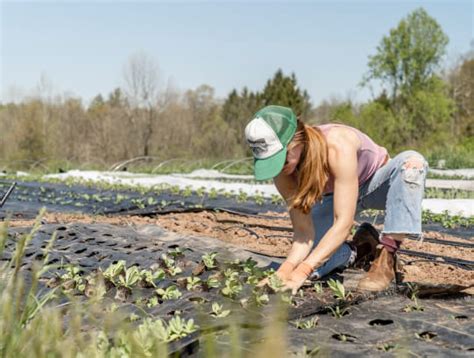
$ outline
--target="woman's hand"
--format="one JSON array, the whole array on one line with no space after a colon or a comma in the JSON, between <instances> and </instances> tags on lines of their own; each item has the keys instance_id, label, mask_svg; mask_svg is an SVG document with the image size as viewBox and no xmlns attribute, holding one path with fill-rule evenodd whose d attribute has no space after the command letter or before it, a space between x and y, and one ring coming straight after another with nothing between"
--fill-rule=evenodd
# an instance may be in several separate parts
<instances>
[{"instance_id":1,"label":"woman's hand","mask_svg":"<svg viewBox=\"0 0 474 358\"><path fill-rule=\"evenodd\" d=\"M283 283L290 279L291 274L297 265L287 260L281 264L279 268L275 273L278 277ZM269 280L270 279L266 278L262 280L257 284L257 287L261 287L267 284Z\"/></svg>"},{"instance_id":2,"label":"woman's hand","mask_svg":"<svg viewBox=\"0 0 474 358\"><path fill-rule=\"evenodd\" d=\"M292 291L292 294L296 294L298 290L304 283L309 276L310 276L314 269L313 267L305 262L302 262L293 270L288 280L284 281L285 289Z\"/></svg>"}]
</instances>

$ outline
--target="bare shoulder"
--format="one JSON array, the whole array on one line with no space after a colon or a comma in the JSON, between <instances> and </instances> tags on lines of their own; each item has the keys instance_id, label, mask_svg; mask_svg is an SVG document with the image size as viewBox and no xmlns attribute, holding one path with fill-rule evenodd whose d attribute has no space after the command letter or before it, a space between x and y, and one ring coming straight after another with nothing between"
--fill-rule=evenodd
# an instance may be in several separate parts
<instances>
[{"instance_id":1,"label":"bare shoulder","mask_svg":"<svg viewBox=\"0 0 474 358\"><path fill-rule=\"evenodd\" d=\"M326 137L327 144L330 151L340 151L345 152L355 150L357 151L360 148L361 144L360 140L355 131L351 129L346 127L339 126L331 129L328 133Z\"/></svg>"}]
</instances>

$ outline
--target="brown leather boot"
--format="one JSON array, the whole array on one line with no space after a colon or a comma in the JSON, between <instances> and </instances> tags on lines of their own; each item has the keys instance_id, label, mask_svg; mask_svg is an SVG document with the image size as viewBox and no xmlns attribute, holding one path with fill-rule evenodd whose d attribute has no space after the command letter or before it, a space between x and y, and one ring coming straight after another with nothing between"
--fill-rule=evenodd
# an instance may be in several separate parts
<instances>
[{"instance_id":1,"label":"brown leather boot","mask_svg":"<svg viewBox=\"0 0 474 358\"><path fill-rule=\"evenodd\" d=\"M359 290L376 291L381 291L387 289L395 277L395 255L389 252L383 245L379 245L377 248L376 258L366 275L359 281L358 288Z\"/></svg>"},{"instance_id":2,"label":"brown leather boot","mask_svg":"<svg viewBox=\"0 0 474 358\"><path fill-rule=\"evenodd\" d=\"M355 250L357 254L354 265L356 267L368 267L371 261L375 260L376 249L378 244L380 243L379 238L379 232L370 223L364 222L359 226L354 235L351 242L349 243Z\"/></svg>"}]
</instances>

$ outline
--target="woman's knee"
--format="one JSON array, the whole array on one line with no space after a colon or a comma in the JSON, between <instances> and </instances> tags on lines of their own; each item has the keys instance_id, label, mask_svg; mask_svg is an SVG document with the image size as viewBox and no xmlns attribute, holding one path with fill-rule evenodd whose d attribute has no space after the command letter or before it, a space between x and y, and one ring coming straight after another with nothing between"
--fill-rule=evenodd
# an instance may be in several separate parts
<instances>
[{"instance_id":1,"label":"woman's knee","mask_svg":"<svg viewBox=\"0 0 474 358\"><path fill-rule=\"evenodd\" d=\"M409 184L418 186L424 185L424 181L426 177L428 168L428 164L425 158L421 154L417 152L412 150L408 150L399 154L397 158L399 162L398 169L403 181Z\"/></svg>"}]
</instances>

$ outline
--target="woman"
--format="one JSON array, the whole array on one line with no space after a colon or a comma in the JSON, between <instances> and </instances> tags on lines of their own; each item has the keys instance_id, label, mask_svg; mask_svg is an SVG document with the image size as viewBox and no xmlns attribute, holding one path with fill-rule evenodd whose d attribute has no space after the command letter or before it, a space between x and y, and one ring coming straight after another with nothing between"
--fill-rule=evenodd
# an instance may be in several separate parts
<instances>
[{"instance_id":1,"label":"woman","mask_svg":"<svg viewBox=\"0 0 474 358\"><path fill-rule=\"evenodd\" d=\"M255 174L256 180L267 180L273 178L275 186L287 202L294 232L293 243L288 256L276 272L288 288L295 292L309 276L320 278L335 269L346 267L354 262L356 253L346 241L353 225L355 213L359 210L370 208L385 210L385 220L376 257L368 273L359 283L359 289L377 291L387 288L395 276L395 263L394 256L405 236L421 236L421 204L423 197L427 164L422 155L414 151L405 151L390 159L385 148L377 145L367 136L355 128L337 124L329 124L311 127L299 121L291 109L279 106L269 106L260 110L245 128L246 138L254 154Z\"/></svg>"}]
</instances>

